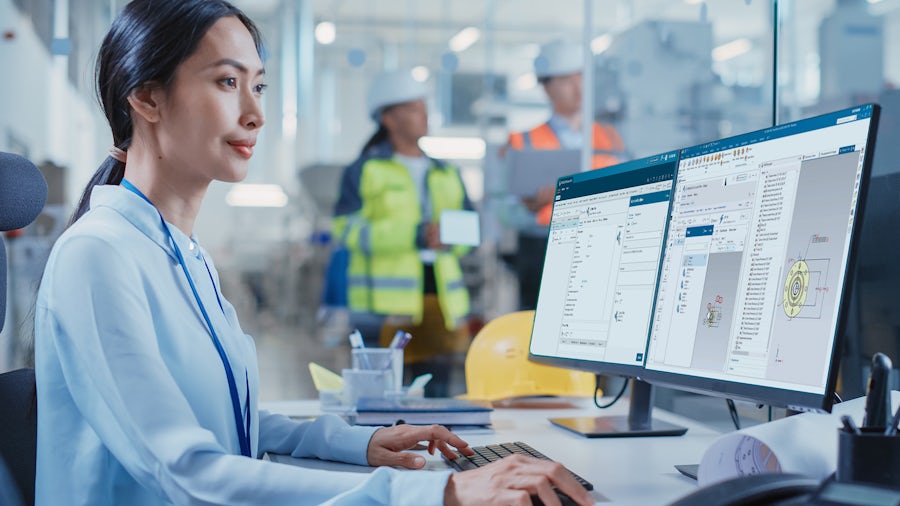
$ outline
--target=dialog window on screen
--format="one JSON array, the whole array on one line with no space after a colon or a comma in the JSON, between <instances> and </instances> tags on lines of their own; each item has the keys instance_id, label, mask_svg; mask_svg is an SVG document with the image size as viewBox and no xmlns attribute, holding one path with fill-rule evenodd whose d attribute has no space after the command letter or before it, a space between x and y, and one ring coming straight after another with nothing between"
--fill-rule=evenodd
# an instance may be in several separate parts
<instances>
[{"instance_id":1,"label":"dialog window on screen","mask_svg":"<svg viewBox=\"0 0 900 506\"><path fill-rule=\"evenodd\" d=\"M537 355L630 365L643 365L654 292L677 154L673 152L652 159L662 165L648 166L648 158L615 169L609 169L613 174L604 175L603 170L579 175L571 182L560 181L552 216L530 351Z\"/></svg>"}]
</instances>

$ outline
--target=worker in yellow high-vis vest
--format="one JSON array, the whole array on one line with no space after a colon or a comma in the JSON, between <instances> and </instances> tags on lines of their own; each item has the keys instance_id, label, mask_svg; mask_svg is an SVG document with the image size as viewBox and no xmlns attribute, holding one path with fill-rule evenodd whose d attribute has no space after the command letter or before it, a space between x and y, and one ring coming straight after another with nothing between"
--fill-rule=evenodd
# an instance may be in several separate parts
<instances>
[{"instance_id":1,"label":"worker in yellow high-vis vest","mask_svg":"<svg viewBox=\"0 0 900 506\"><path fill-rule=\"evenodd\" d=\"M558 39L542 45L534 63L535 74L550 102L552 113L549 120L528 131L512 133L509 137L508 149L526 150L567 149L581 149L585 138L590 138L593 147L592 169L598 169L624 161L625 151L621 137L612 125L594 122L592 132L586 134L582 130L582 80L583 50L581 46L565 39ZM517 249L513 264L519 283L519 306L521 310L535 309L548 235L548 228L556 182L548 180L546 185L536 195L521 199L516 208L506 213L506 222L517 229Z\"/></svg>"},{"instance_id":2,"label":"worker in yellow high-vis vest","mask_svg":"<svg viewBox=\"0 0 900 506\"><path fill-rule=\"evenodd\" d=\"M358 159L345 169L335 210L334 235L338 243L350 251L348 273L348 301L352 325L359 326L368 345L387 345L397 330L409 331L413 337L403 353L408 377L430 372L434 377L425 392L430 396L447 396L452 353L466 350L470 339L466 322L469 311L469 296L458 259L471 248L445 245L440 242L439 218L443 210L473 210L457 169L444 162L430 158L419 148L418 140L428 132L427 87L414 79L408 70L379 74L372 83L368 97L368 112L379 128L362 150Z\"/></svg>"}]
</instances>

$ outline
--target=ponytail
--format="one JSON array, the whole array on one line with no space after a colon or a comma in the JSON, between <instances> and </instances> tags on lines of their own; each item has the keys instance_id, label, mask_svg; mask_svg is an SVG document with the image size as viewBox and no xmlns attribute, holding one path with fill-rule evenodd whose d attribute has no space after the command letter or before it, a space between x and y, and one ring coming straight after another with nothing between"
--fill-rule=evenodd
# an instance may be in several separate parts
<instances>
[{"instance_id":1,"label":"ponytail","mask_svg":"<svg viewBox=\"0 0 900 506\"><path fill-rule=\"evenodd\" d=\"M389 133L386 127L381 123L379 123L379 128L371 137L367 142L362 149L360 153L360 157L364 156L367 151L373 147L386 141L389 137Z\"/></svg>"},{"instance_id":2,"label":"ponytail","mask_svg":"<svg viewBox=\"0 0 900 506\"><path fill-rule=\"evenodd\" d=\"M89 208L91 195L94 187L100 185L119 185L124 177L125 167L125 163L117 160L110 156L105 159L86 186L75 210L67 225L67 227L75 223Z\"/></svg>"}]
</instances>

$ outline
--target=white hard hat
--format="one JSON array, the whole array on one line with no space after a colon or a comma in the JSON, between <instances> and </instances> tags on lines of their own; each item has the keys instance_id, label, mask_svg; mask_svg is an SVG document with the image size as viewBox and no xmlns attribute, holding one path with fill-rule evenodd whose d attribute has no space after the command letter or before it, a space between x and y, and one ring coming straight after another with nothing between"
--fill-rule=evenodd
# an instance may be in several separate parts
<instances>
[{"instance_id":1,"label":"white hard hat","mask_svg":"<svg viewBox=\"0 0 900 506\"><path fill-rule=\"evenodd\" d=\"M541 45L539 53L534 62L535 75L539 79L572 74L582 71L583 65L583 50L582 46L566 39L558 39L542 45Z\"/></svg>"},{"instance_id":2,"label":"white hard hat","mask_svg":"<svg viewBox=\"0 0 900 506\"><path fill-rule=\"evenodd\" d=\"M386 72L375 77L370 87L367 100L368 113L376 123L380 121L381 112L388 106L426 98L427 94L427 89L424 83L415 80L409 70Z\"/></svg>"}]
</instances>

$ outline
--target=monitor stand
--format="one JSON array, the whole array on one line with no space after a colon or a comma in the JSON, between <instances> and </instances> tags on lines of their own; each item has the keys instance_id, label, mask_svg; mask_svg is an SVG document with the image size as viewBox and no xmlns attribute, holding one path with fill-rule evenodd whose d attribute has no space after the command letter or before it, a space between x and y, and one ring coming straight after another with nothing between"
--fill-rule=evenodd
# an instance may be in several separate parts
<instances>
[{"instance_id":1,"label":"monitor stand","mask_svg":"<svg viewBox=\"0 0 900 506\"><path fill-rule=\"evenodd\" d=\"M620 437L667 436L679 436L686 433L687 428L661 421L652 419L653 397L652 384L633 378L630 393L630 404L628 416L551 418L551 423L589 438Z\"/></svg>"}]
</instances>

